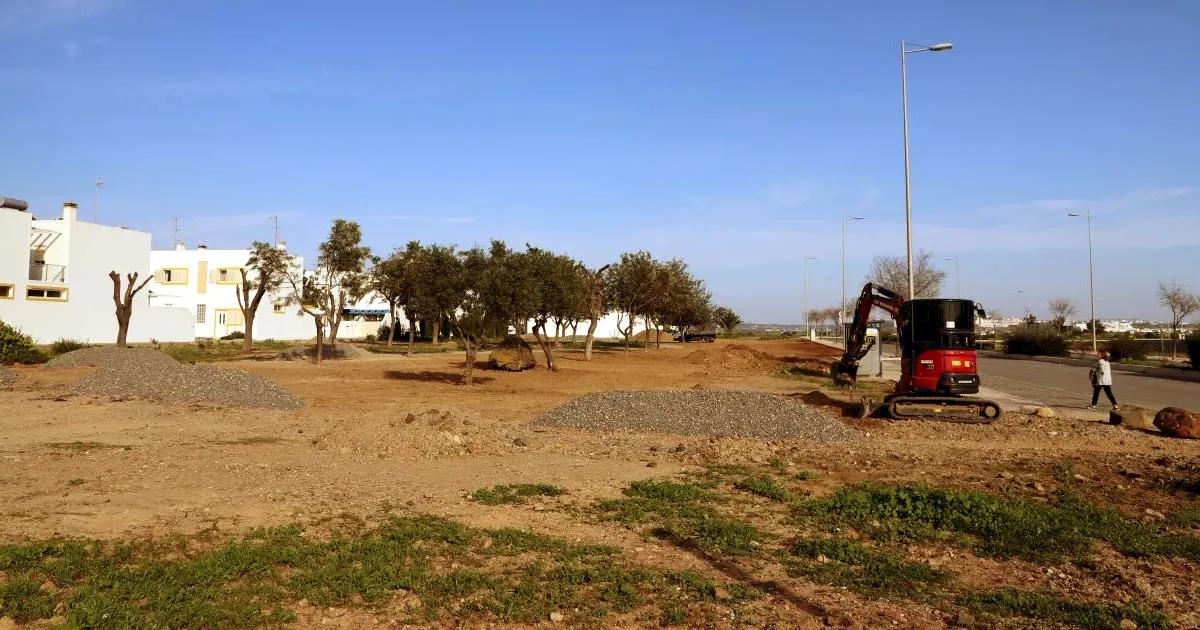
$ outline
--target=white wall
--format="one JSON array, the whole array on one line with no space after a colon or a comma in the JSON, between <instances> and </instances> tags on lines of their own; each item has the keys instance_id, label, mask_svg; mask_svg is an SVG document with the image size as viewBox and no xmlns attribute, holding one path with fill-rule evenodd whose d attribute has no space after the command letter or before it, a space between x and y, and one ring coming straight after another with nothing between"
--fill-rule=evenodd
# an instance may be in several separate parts
<instances>
[{"instance_id":1,"label":"white wall","mask_svg":"<svg viewBox=\"0 0 1200 630\"><path fill-rule=\"evenodd\" d=\"M111 270L121 272L123 293L126 273L137 272L141 281L150 271L150 234L146 233L74 220L72 213L61 219L31 221L28 214L15 220L10 214L16 211L0 209L0 277L18 277L19 285L14 300L0 300L0 318L17 327L40 343L49 343L62 337L92 343L112 343L116 340L117 326L112 295L113 285L107 274ZM188 341L192 339L189 313L181 309L150 307L144 288L135 299L128 337L129 342L168 341ZM66 264L66 282L61 285L67 292L65 301L39 301L25 298L30 257L30 227L57 231L61 235L45 253L46 264ZM48 286L53 283L34 283Z\"/></svg>"}]
</instances>

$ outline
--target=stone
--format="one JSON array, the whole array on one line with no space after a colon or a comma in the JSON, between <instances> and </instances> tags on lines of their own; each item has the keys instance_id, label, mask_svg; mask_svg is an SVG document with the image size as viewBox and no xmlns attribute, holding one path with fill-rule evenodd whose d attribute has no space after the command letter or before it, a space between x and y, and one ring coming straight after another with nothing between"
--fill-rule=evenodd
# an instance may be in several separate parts
<instances>
[{"instance_id":1,"label":"stone","mask_svg":"<svg viewBox=\"0 0 1200 630\"><path fill-rule=\"evenodd\" d=\"M519 447L530 448L534 445L535 441L529 436L519 436L513 440L513 444Z\"/></svg>"},{"instance_id":2,"label":"stone","mask_svg":"<svg viewBox=\"0 0 1200 630\"><path fill-rule=\"evenodd\" d=\"M1155 416L1153 424L1166 434L1175 437L1190 439L1200 439L1200 414L1176 407L1168 407L1159 411Z\"/></svg>"},{"instance_id":3,"label":"stone","mask_svg":"<svg viewBox=\"0 0 1200 630\"><path fill-rule=\"evenodd\" d=\"M1044 418L1055 418L1056 414L1052 408L1048 407L1038 407L1034 413L1037 417Z\"/></svg>"},{"instance_id":4,"label":"stone","mask_svg":"<svg viewBox=\"0 0 1200 630\"><path fill-rule=\"evenodd\" d=\"M565 616L561 613L556 611L549 614L549 620L554 623L560 623L565 621Z\"/></svg>"},{"instance_id":5,"label":"stone","mask_svg":"<svg viewBox=\"0 0 1200 630\"><path fill-rule=\"evenodd\" d=\"M958 627L964 627L969 628L975 625L976 621L973 615L966 611L962 611L957 614L953 624Z\"/></svg>"},{"instance_id":6,"label":"stone","mask_svg":"<svg viewBox=\"0 0 1200 630\"><path fill-rule=\"evenodd\" d=\"M489 364L492 369L511 371L522 371L530 369L536 366L536 361L531 347L525 340L518 336L510 335L503 340L489 355Z\"/></svg>"},{"instance_id":7,"label":"stone","mask_svg":"<svg viewBox=\"0 0 1200 630\"><path fill-rule=\"evenodd\" d=\"M726 589L721 587L717 587L714 591L714 595L715 599L722 601L727 601L733 598L731 595Z\"/></svg>"},{"instance_id":8,"label":"stone","mask_svg":"<svg viewBox=\"0 0 1200 630\"><path fill-rule=\"evenodd\" d=\"M1118 627L1121 630L1138 630L1138 627L1136 623L1128 619L1122 619Z\"/></svg>"},{"instance_id":9,"label":"stone","mask_svg":"<svg viewBox=\"0 0 1200 630\"><path fill-rule=\"evenodd\" d=\"M1149 413L1146 409L1133 406L1127 406L1117 410L1111 410L1109 416L1109 423L1113 425L1119 425L1130 429L1141 430L1154 430L1154 426Z\"/></svg>"}]
</instances>

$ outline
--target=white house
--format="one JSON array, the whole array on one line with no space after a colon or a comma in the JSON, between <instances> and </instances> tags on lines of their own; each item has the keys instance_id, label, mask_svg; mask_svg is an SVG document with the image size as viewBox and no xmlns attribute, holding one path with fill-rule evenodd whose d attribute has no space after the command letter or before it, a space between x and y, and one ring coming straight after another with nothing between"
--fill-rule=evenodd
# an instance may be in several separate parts
<instances>
[{"instance_id":1,"label":"white house","mask_svg":"<svg viewBox=\"0 0 1200 630\"><path fill-rule=\"evenodd\" d=\"M172 250L155 250L150 254L155 276L149 287L152 304L185 308L192 314L195 338L220 338L236 332L244 332L245 322L237 297L242 278L241 272L252 252L248 249L210 249L202 244L191 250L181 243ZM254 319L253 335L256 339L305 340L315 337L315 329L311 318L302 314L300 306L286 304L293 289L286 283L277 293L264 296ZM376 333L386 318L387 310L381 299L372 294L345 311L338 333L340 339L353 339ZM295 255L294 260L297 269L304 269L304 258ZM278 247L286 249L286 243L279 243Z\"/></svg>"},{"instance_id":2,"label":"white house","mask_svg":"<svg viewBox=\"0 0 1200 630\"><path fill-rule=\"evenodd\" d=\"M61 338L97 343L115 343L117 332L112 283L107 273L114 270L122 275L122 292L127 273L138 272L139 282L151 273L151 237L149 233L77 220L77 204L63 203L61 218L37 220L27 210L27 203L10 199L0 204L0 320L16 327L40 343L49 343ZM190 313L184 309L152 307L144 290L135 297L128 337L129 342L170 341L189 341L193 339Z\"/></svg>"}]
</instances>

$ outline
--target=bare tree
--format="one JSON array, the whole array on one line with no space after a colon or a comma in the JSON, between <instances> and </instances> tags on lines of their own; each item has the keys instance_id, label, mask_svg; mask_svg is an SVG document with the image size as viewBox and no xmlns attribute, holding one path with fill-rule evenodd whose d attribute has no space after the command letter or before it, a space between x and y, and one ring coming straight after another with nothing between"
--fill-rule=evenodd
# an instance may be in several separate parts
<instances>
[{"instance_id":1,"label":"bare tree","mask_svg":"<svg viewBox=\"0 0 1200 630\"><path fill-rule=\"evenodd\" d=\"M1186 317L1200 309L1200 297L1188 291L1177 283L1173 281L1169 283L1160 282L1158 286L1158 295L1161 304L1171 312L1172 348L1172 357L1177 358L1177 341L1183 321Z\"/></svg>"},{"instance_id":2,"label":"bare tree","mask_svg":"<svg viewBox=\"0 0 1200 630\"><path fill-rule=\"evenodd\" d=\"M243 314L244 328L243 352L251 352L253 343L253 328L257 311L264 296L268 293L274 293L281 287L292 264L293 258L283 250L264 242L255 241L246 264L241 270L241 282L235 289L238 306ZM247 268L254 273L254 278L248 277Z\"/></svg>"},{"instance_id":3,"label":"bare tree","mask_svg":"<svg viewBox=\"0 0 1200 630\"><path fill-rule=\"evenodd\" d=\"M1049 310L1053 317L1053 321L1057 328L1061 330L1065 329L1067 321L1076 313L1076 307L1070 299L1066 298L1057 298L1050 301L1049 306Z\"/></svg>"},{"instance_id":4,"label":"bare tree","mask_svg":"<svg viewBox=\"0 0 1200 630\"><path fill-rule=\"evenodd\" d=\"M874 259L869 277L871 282L889 289L903 296L905 300L914 298L908 292L908 277L907 258L900 256L879 256ZM938 296L946 276L945 272L932 266L933 254L922 249L914 259L913 280L916 298L933 298Z\"/></svg>"},{"instance_id":5,"label":"bare tree","mask_svg":"<svg viewBox=\"0 0 1200 630\"><path fill-rule=\"evenodd\" d=\"M123 348L127 347L127 338L129 325L132 313L133 299L137 293L141 291L153 277L152 275L143 280L140 286L136 284L139 273L135 272L127 275L127 282L123 296L121 289L121 276L114 270L108 274L113 283L113 299L115 307L115 312L118 323L118 333L116 343L117 347Z\"/></svg>"}]
</instances>

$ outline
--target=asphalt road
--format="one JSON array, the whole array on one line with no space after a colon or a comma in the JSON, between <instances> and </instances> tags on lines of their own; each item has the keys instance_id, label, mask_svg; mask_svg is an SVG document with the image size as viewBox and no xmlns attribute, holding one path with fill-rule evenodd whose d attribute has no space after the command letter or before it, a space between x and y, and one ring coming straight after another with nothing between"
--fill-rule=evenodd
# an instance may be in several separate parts
<instances>
[{"instance_id":1,"label":"asphalt road","mask_svg":"<svg viewBox=\"0 0 1200 630\"><path fill-rule=\"evenodd\" d=\"M1027 360L979 357L979 368L982 385L1017 398L1054 406L1082 408L1090 402L1091 390L1087 367L1065 365ZM1168 406L1177 406L1200 411L1200 383L1162 379L1113 370L1113 390L1118 403L1135 405L1155 410ZM1107 406L1107 400L1101 392L1100 405Z\"/></svg>"}]
</instances>

